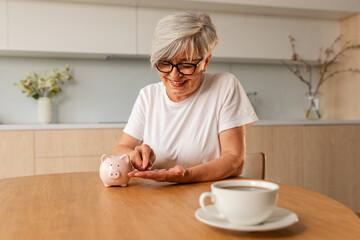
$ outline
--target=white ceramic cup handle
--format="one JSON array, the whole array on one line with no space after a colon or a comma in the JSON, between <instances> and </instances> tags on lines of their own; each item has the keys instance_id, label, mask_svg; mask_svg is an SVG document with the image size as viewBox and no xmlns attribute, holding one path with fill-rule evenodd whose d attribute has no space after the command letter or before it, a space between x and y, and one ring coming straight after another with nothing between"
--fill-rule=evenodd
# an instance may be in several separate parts
<instances>
[{"instance_id":1,"label":"white ceramic cup handle","mask_svg":"<svg viewBox=\"0 0 360 240\"><path fill-rule=\"evenodd\" d=\"M211 202L214 203L216 202L216 198L215 195L210 192L205 192L201 194L199 200L200 205L203 211L212 216L221 219L225 219L225 216L220 213L216 213L209 211L206 207L205 202L204 204L205 199L209 197L211 198Z\"/></svg>"}]
</instances>

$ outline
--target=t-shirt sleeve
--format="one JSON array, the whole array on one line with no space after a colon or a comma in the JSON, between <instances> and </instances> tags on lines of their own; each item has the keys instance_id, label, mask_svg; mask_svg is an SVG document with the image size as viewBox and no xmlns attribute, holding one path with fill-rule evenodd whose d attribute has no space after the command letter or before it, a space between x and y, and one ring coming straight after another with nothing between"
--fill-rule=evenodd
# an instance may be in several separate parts
<instances>
[{"instance_id":1,"label":"t-shirt sleeve","mask_svg":"<svg viewBox=\"0 0 360 240\"><path fill-rule=\"evenodd\" d=\"M243 88L234 75L232 79L229 83L230 84L226 89L227 95L226 93L225 99L222 106L220 111L219 122L219 133L227 129L250 124L258 121L257 116Z\"/></svg>"},{"instance_id":2,"label":"t-shirt sleeve","mask_svg":"<svg viewBox=\"0 0 360 240\"><path fill-rule=\"evenodd\" d=\"M129 135L137 139L142 140L143 140L145 121L145 113L146 105L145 96L143 90L141 90L136 100L129 118L127 123L123 131L124 132Z\"/></svg>"}]
</instances>

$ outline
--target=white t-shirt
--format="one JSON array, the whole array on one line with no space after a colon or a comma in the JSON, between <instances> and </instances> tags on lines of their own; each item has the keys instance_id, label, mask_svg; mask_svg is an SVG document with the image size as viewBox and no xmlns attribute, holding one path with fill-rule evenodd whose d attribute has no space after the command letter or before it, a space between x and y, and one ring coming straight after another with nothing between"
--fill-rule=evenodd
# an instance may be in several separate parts
<instances>
[{"instance_id":1,"label":"white t-shirt","mask_svg":"<svg viewBox=\"0 0 360 240\"><path fill-rule=\"evenodd\" d=\"M181 102L174 102L170 100L166 93L166 89L162 82L149 85L139 91L139 95L136 101L126 126L124 132L133 137L143 141L143 144L147 144L155 151L156 158L153 168L170 168L176 165L181 165L185 167L195 166L219 157L220 155L220 148L218 134L224 130L248 124L258 120L245 92L240 83L234 75L227 73L210 74L206 73L199 88L193 95Z\"/></svg>"}]
</instances>

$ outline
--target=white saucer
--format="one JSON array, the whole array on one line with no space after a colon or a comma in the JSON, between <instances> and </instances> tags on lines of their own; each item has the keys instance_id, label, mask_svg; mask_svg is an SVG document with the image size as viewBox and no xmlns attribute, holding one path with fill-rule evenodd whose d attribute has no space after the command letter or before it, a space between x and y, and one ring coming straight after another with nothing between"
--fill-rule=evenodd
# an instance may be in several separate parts
<instances>
[{"instance_id":1,"label":"white saucer","mask_svg":"<svg viewBox=\"0 0 360 240\"><path fill-rule=\"evenodd\" d=\"M279 229L287 227L297 222L298 222L298 216L293 212L283 208L276 207L273 212L268 219L266 219L262 224L248 226L240 225L233 224L227 221L216 218L210 215L204 211L200 208L196 210L195 215L198 220L204 223L214 227L225 229L240 231L266 231ZM218 213L214 205L207 205L206 208L211 212Z\"/></svg>"}]
</instances>

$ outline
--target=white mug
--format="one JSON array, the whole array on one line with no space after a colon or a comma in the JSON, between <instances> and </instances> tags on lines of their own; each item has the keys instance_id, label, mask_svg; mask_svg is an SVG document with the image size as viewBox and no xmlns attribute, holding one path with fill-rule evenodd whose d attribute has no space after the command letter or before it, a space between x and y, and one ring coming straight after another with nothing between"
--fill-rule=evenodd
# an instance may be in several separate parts
<instances>
[{"instance_id":1,"label":"white mug","mask_svg":"<svg viewBox=\"0 0 360 240\"><path fill-rule=\"evenodd\" d=\"M220 219L229 221L229 222L240 225L255 225L260 223L267 219L275 208L277 202L279 186L277 184L265 181L257 180L229 180L225 181L221 181L211 184L211 192L206 192L202 193L199 200L202 210L208 214ZM215 213L207 209L204 203L205 199L209 197L219 213Z\"/></svg>"}]
</instances>

